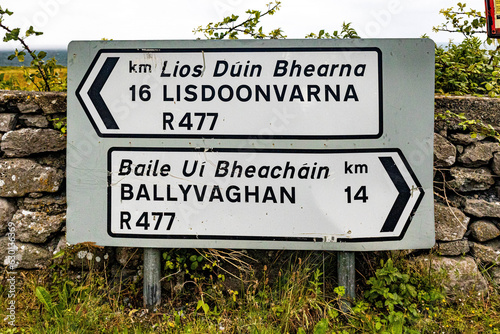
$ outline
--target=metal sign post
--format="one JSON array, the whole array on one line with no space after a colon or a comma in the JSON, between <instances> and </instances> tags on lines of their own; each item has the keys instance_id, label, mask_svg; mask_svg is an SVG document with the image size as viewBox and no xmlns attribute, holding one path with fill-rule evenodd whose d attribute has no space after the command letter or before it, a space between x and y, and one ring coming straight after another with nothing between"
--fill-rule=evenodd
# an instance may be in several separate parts
<instances>
[{"instance_id":1,"label":"metal sign post","mask_svg":"<svg viewBox=\"0 0 500 334\"><path fill-rule=\"evenodd\" d=\"M348 252L339 256L341 277L344 269L355 270L343 256L355 251L431 248L434 244L433 177L434 43L428 39L205 41L90 41L72 42L68 49L67 239L72 243L91 241L104 246L145 247L145 304L151 307L160 299L158 255L153 249L164 247L315 250ZM352 277L345 282L351 295Z\"/></svg>"},{"instance_id":2,"label":"metal sign post","mask_svg":"<svg viewBox=\"0 0 500 334\"><path fill-rule=\"evenodd\" d=\"M144 270L143 291L144 307L149 309L151 311L155 307L159 305L161 300L161 286L160 282L161 276L161 254L160 249L156 248L144 248Z\"/></svg>"},{"instance_id":3,"label":"metal sign post","mask_svg":"<svg viewBox=\"0 0 500 334\"><path fill-rule=\"evenodd\" d=\"M338 283L339 286L345 286L345 295L343 301L341 305L341 310L344 312L349 312L351 302L355 300L355 256L354 252L344 252L340 251L342 252L337 252L337 261Z\"/></svg>"}]
</instances>

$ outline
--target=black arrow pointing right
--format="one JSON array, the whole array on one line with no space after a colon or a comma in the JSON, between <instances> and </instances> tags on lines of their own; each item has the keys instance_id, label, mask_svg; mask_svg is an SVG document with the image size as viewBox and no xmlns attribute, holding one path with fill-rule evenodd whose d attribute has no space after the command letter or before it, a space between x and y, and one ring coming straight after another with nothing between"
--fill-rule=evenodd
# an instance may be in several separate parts
<instances>
[{"instance_id":1,"label":"black arrow pointing right","mask_svg":"<svg viewBox=\"0 0 500 334\"><path fill-rule=\"evenodd\" d=\"M119 57L108 57L105 61L103 65L91 86L88 92L88 96L94 105L98 113L107 129L119 129L118 125L114 119L112 115L104 101L100 93L103 87L106 82L119 59Z\"/></svg>"},{"instance_id":2,"label":"black arrow pointing right","mask_svg":"<svg viewBox=\"0 0 500 334\"><path fill-rule=\"evenodd\" d=\"M410 189L392 158L393 157L378 157L390 177L395 186L398 191L398 195L394 204L389 213L381 230L381 232L393 232L411 196Z\"/></svg>"}]
</instances>

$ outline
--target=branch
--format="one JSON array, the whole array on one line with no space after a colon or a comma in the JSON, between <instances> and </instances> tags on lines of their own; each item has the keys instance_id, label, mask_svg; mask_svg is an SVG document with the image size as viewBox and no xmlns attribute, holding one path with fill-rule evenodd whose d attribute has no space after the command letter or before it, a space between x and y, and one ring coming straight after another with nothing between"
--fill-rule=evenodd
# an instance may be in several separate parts
<instances>
[{"instance_id":1,"label":"branch","mask_svg":"<svg viewBox=\"0 0 500 334\"><path fill-rule=\"evenodd\" d=\"M43 70L39 63L37 61L36 66L45 84L46 90L50 92L50 86L46 77L46 75ZM33 56L33 52L25 42L24 39L18 36L16 39L21 43L23 47L30 55L33 59L34 60L36 60L35 56ZM12 30L0 22L0 28L5 29L8 33L12 33Z\"/></svg>"}]
</instances>

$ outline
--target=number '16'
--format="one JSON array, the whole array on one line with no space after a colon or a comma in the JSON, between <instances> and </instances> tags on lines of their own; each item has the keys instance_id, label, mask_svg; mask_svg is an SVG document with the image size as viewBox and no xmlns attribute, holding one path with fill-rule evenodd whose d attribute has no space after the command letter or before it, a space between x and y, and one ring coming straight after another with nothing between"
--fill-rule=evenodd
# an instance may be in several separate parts
<instances>
[{"instance_id":1,"label":"number '16'","mask_svg":"<svg viewBox=\"0 0 500 334\"><path fill-rule=\"evenodd\" d=\"M366 186L362 186L355 192L354 197L352 197L352 193L351 186L348 186L345 190L345 191L347 194L347 203L352 203L352 200L358 201L362 201L364 204L368 199L368 197L366 193Z\"/></svg>"},{"instance_id":2,"label":"number '16'","mask_svg":"<svg viewBox=\"0 0 500 334\"><path fill-rule=\"evenodd\" d=\"M149 101L151 98L150 86L148 85L143 85L139 87L138 94L137 94L140 100L145 101ZM129 89L131 91L132 95L131 97L132 101L136 101L136 85L132 85Z\"/></svg>"}]
</instances>

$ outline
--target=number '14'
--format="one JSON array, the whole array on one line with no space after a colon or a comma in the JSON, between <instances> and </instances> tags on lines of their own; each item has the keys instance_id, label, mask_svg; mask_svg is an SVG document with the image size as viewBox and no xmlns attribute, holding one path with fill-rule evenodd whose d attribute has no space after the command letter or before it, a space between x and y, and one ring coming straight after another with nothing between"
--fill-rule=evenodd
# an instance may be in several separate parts
<instances>
[{"instance_id":1,"label":"number '14'","mask_svg":"<svg viewBox=\"0 0 500 334\"><path fill-rule=\"evenodd\" d=\"M366 193L366 186L361 186L355 193L353 198L352 193L352 191L351 186L348 186L345 190L345 191L347 194L347 203L352 203L353 200L358 201L362 201L364 204L368 199L368 197Z\"/></svg>"}]
</instances>

